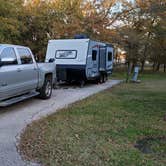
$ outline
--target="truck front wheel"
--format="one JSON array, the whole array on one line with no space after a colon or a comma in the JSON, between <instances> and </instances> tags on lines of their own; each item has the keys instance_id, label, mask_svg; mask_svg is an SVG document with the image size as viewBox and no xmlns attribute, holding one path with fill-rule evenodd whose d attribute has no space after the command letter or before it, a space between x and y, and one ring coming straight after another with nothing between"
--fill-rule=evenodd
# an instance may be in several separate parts
<instances>
[{"instance_id":1,"label":"truck front wheel","mask_svg":"<svg viewBox=\"0 0 166 166\"><path fill-rule=\"evenodd\" d=\"M49 99L51 97L52 93L52 87L53 89L52 80L52 76L46 76L43 86L40 90L40 92L39 90L40 93L39 97L43 99Z\"/></svg>"}]
</instances>

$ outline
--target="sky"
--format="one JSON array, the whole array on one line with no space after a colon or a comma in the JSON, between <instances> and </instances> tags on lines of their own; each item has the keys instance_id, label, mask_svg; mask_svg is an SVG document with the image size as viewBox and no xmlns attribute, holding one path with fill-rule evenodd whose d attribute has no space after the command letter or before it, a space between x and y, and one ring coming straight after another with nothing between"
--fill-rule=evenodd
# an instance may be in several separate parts
<instances>
[{"instance_id":1,"label":"sky","mask_svg":"<svg viewBox=\"0 0 166 166\"><path fill-rule=\"evenodd\" d=\"M121 11L123 7L122 8L122 3L120 2L116 4L116 6L111 10L114 12ZM129 2L134 3L135 0L126 0Z\"/></svg>"}]
</instances>

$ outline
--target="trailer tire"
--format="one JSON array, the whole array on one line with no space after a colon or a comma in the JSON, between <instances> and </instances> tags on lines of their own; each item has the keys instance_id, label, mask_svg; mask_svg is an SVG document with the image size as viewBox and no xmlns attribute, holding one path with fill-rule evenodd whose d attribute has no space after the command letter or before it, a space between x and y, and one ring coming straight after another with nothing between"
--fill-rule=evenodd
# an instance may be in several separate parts
<instances>
[{"instance_id":1,"label":"trailer tire","mask_svg":"<svg viewBox=\"0 0 166 166\"><path fill-rule=\"evenodd\" d=\"M99 83L102 84L103 82L103 74L100 74L99 79Z\"/></svg>"},{"instance_id":2,"label":"trailer tire","mask_svg":"<svg viewBox=\"0 0 166 166\"><path fill-rule=\"evenodd\" d=\"M85 80L81 80L80 83L80 88L83 88L85 84Z\"/></svg>"},{"instance_id":3,"label":"trailer tire","mask_svg":"<svg viewBox=\"0 0 166 166\"><path fill-rule=\"evenodd\" d=\"M107 80L107 78L106 74L103 74L103 82L104 84Z\"/></svg>"},{"instance_id":4,"label":"trailer tire","mask_svg":"<svg viewBox=\"0 0 166 166\"><path fill-rule=\"evenodd\" d=\"M50 76L46 76L44 82L43 86L42 87L39 91L40 93L39 97L43 99L49 99L51 97L52 93L53 86L52 83L52 76L48 75Z\"/></svg>"}]
</instances>

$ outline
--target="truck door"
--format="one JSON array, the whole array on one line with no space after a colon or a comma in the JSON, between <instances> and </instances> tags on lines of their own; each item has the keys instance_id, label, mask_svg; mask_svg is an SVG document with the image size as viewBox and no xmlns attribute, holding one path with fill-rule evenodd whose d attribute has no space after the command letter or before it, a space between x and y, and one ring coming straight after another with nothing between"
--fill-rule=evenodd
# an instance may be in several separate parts
<instances>
[{"instance_id":1,"label":"truck door","mask_svg":"<svg viewBox=\"0 0 166 166\"><path fill-rule=\"evenodd\" d=\"M113 65L113 48L111 47L107 47L107 51L106 64L106 68L108 73L112 73Z\"/></svg>"},{"instance_id":2,"label":"truck door","mask_svg":"<svg viewBox=\"0 0 166 166\"><path fill-rule=\"evenodd\" d=\"M39 72L37 66L35 62L29 49L27 48L17 48L17 52L19 56L20 60L20 64L21 63L19 66L21 78L20 83L20 87L22 90L23 91L27 91L36 89L38 84L39 74L38 76Z\"/></svg>"},{"instance_id":3,"label":"truck door","mask_svg":"<svg viewBox=\"0 0 166 166\"><path fill-rule=\"evenodd\" d=\"M3 100L11 97L15 95L19 92L20 89L19 84L20 80L20 76L18 70L18 61L14 48L10 47L8 47L3 49L0 55L1 64L0 69L0 100Z\"/></svg>"},{"instance_id":4,"label":"truck door","mask_svg":"<svg viewBox=\"0 0 166 166\"><path fill-rule=\"evenodd\" d=\"M101 46L100 49L99 53L100 51L99 58L99 71L103 72L106 71L106 47L105 46Z\"/></svg>"}]
</instances>

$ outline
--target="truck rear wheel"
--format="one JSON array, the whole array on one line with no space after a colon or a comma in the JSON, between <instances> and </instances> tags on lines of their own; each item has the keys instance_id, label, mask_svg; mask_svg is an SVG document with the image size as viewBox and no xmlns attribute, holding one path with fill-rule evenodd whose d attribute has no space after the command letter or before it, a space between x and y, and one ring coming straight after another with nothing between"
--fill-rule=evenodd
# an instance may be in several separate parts
<instances>
[{"instance_id":1,"label":"truck rear wheel","mask_svg":"<svg viewBox=\"0 0 166 166\"><path fill-rule=\"evenodd\" d=\"M40 90L40 92L39 90L40 93L39 97L43 99L49 99L51 97L52 93L52 87L53 89L52 80L52 76L46 76L43 86Z\"/></svg>"}]
</instances>

